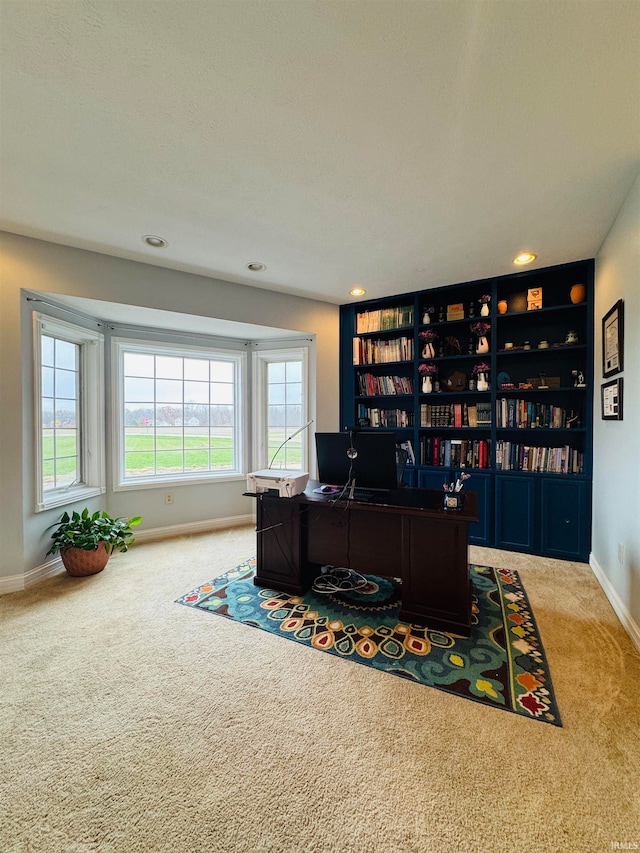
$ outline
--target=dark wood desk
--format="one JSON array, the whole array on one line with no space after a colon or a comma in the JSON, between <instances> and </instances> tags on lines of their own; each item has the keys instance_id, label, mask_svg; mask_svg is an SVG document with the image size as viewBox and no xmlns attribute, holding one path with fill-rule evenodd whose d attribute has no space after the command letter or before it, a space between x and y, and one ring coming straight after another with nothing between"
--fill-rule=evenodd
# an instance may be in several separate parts
<instances>
[{"instance_id":1,"label":"dark wood desk","mask_svg":"<svg viewBox=\"0 0 640 853\"><path fill-rule=\"evenodd\" d=\"M473 492L464 492L464 508L459 511L444 511L442 491L405 488L392 492L387 499L336 501L334 497L312 493L318 482L310 481L304 494L291 498L281 498L271 493L257 494L257 567L254 584L293 594L304 594L325 565L347 567L363 573L402 579L402 601L400 616L401 620L469 636L471 622L471 594L468 560L468 524L477 521L477 495Z\"/></svg>"}]
</instances>

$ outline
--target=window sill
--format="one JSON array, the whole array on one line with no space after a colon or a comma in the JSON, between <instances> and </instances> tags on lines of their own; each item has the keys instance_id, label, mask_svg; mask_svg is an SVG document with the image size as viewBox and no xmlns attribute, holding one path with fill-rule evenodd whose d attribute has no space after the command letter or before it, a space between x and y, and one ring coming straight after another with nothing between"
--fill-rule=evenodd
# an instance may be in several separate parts
<instances>
[{"instance_id":1,"label":"window sill","mask_svg":"<svg viewBox=\"0 0 640 853\"><path fill-rule=\"evenodd\" d=\"M36 503L35 512L41 512L74 503L94 497L100 496L106 492L106 486L99 487L79 486L67 490L63 492L57 492L49 497L44 498L42 502Z\"/></svg>"},{"instance_id":2,"label":"window sill","mask_svg":"<svg viewBox=\"0 0 640 853\"><path fill-rule=\"evenodd\" d=\"M169 478L151 481L147 480L127 481L114 484L113 488L113 492L162 488L166 489L169 486L187 486L210 485L217 483L240 482L246 482L246 475L236 472L230 472L227 474L213 477L209 476L184 478L184 477Z\"/></svg>"}]
</instances>

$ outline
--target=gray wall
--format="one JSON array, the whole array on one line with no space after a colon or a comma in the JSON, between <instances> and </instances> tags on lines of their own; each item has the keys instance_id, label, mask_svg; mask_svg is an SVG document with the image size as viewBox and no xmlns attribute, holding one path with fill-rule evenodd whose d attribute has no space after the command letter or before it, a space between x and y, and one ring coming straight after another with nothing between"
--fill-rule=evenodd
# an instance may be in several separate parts
<instances>
[{"instance_id":1,"label":"gray wall","mask_svg":"<svg viewBox=\"0 0 640 853\"><path fill-rule=\"evenodd\" d=\"M636 643L640 646L640 444L638 437L640 425L640 173L596 258L596 328L594 410L594 467L592 565L622 620L635 636ZM605 381L602 377L602 337L601 320L618 299L624 299L624 322L623 421L601 421L600 384ZM624 547L624 558L620 562L618 552L619 543Z\"/></svg>"},{"instance_id":2,"label":"gray wall","mask_svg":"<svg viewBox=\"0 0 640 853\"><path fill-rule=\"evenodd\" d=\"M31 313L40 306L27 302L23 290L74 296L286 329L315 335L316 378L312 394L316 430L338 429L338 385L339 317L338 306L112 257L0 232L0 402L0 577L24 573L44 563L48 536L44 529L58 518L62 510L34 513L32 348ZM164 490L150 488L116 493L109 491L102 499L87 503L118 515L143 514L146 529L245 514L252 511L252 500L242 496L244 481L171 487L175 499L171 508L164 505Z\"/></svg>"}]
</instances>

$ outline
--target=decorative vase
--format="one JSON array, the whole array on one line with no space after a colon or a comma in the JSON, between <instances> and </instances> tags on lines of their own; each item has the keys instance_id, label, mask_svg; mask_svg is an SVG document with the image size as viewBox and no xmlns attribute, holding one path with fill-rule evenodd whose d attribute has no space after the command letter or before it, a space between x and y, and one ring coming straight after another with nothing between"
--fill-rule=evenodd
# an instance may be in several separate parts
<instances>
[{"instance_id":1,"label":"decorative vase","mask_svg":"<svg viewBox=\"0 0 640 853\"><path fill-rule=\"evenodd\" d=\"M486 336L479 336L478 341L476 348L476 354L483 354L489 352L489 347L488 342Z\"/></svg>"},{"instance_id":2,"label":"decorative vase","mask_svg":"<svg viewBox=\"0 0 640 853\"><path fill-rule=\"evenodd\" d=\"M425 311L423 315L422 321L423 325L430 324L431 320L430 315L429 313Z\"/></svg>"},{"instance_id":3,"label":"decorative vase","mask_svg":"<svg viewBox=\"0 0 640 853\"><path fill-rule=\"evenodd\" d=\"M477 377L477 391L489 391L489 384L488 379L486 373L479 373Z\"/></svg>"},{"instance_id":4,"label":"decorative vase","mask_svg":"<svg viewBox=\"0 0 640 853\"><path fill-rule=\"evenodd\" d=\"M489 310L489 306L487 303L483 303L480 310L480 315L483 316L488 316L490 312Z\"/></svg>"},{"instance_id":5,"label":"decorative vase","mask_svg":"<svg viewBox=\"0 0 640 853\"><path fill-rule=\"evenodd\" d=\"M497 304L497 309L499 314L505 314L507 311L507 301L505 300L500 300Z\"/></svg>"},{"instance_id":6,"label":"decorative vase","mask_svg":"<svg viewBox=\"0 0 640 853\"><path fill-rule=\"evenodd\" d=\"M60 551L61 558L67 572L70 576L77 577L82 577L98 573L104 569L110 557L110 551L107 550L105 542L100 542L96 550L88 550L71 547Z\"/></svg>"},{"instance_id":7,"label":"decorative vase","mask_svg":"<svg viewBox=\"0 0 640 853\"><path fill-rule=\"evenodd\" d=\"M432 376L428 374L424 374L422 378L422 393L431 393L433 389L432 380Z\"/></svg>"},{"instance_id":8,"label":"decorative vase","mask_svg":"<svg viewBox=\"0 0 640 853\"><path fill-rule=\"evenodd\" d=\"M571 287L570 292L570 299L573 304L577 304L581 303L585 300L586 296L586 288L584 284L576 284Z\"/></svg>"},{"instance_id":9,"label":"decorative vase","mask_svg":"<svg viewBox=\"0 0 640 853\"><path fill-rule=\"evenodd\" d=\"M428 342L424 344L422 351L422 358L431 358L435 357L435 353L432 342Z\"/></svg>"}]
</instances>

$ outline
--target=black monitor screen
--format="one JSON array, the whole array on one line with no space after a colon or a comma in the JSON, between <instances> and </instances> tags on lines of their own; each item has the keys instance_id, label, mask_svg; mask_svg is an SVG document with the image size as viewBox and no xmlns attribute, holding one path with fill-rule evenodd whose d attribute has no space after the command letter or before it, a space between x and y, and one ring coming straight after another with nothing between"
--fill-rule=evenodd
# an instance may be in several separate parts
<instances>
[{"instance_id":1,"label":"black monitor screen","mask_svg":"<svg viewBox=\"0 0 640 853\"><path fill-rule=\"evenodd\" d=\"M389 490L398 488L398 476L396 456L396 441L393 433L380 433L354 431L339 433L315 433L319 480L323 483L339 486L347 485L354 480L356 488Z\"/></svg>"}]
</instances>

